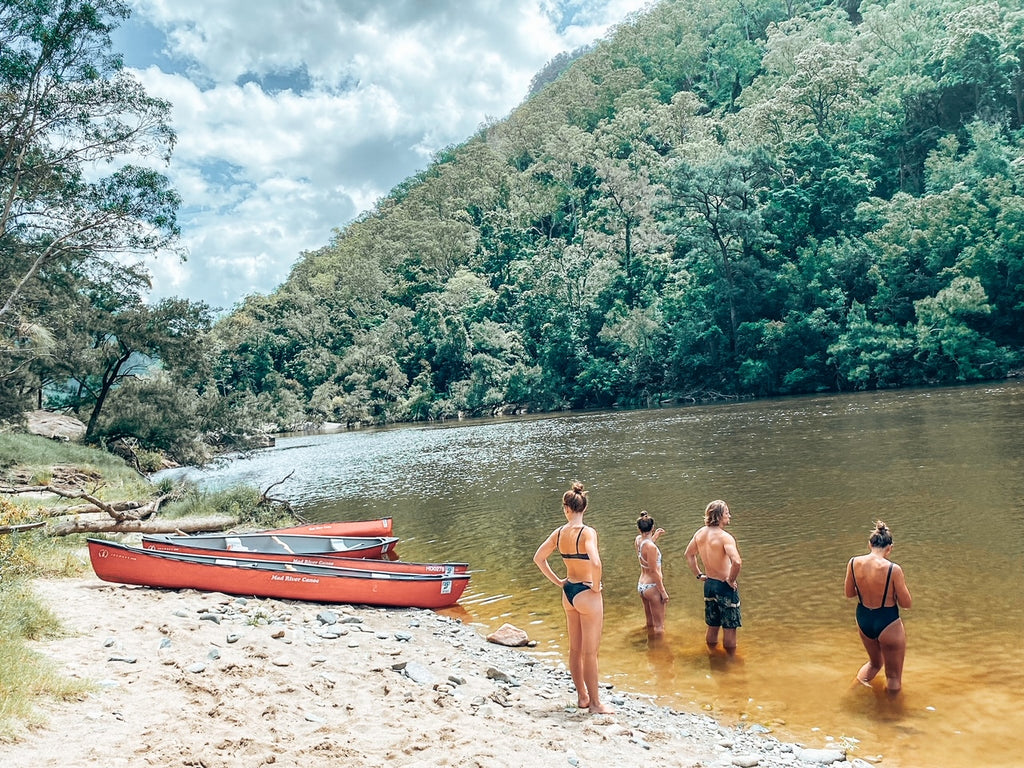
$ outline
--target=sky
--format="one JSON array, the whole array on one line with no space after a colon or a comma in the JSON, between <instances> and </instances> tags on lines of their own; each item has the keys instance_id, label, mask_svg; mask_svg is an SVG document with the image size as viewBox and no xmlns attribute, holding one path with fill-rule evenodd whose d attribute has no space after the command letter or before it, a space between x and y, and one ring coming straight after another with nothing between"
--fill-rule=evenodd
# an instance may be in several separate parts
<instances>
[{"instance_id":1,"label":"sky","mask_svg":"<svg viewBox=\"0 0 1024 768\"><path fill-rule=\"evenodd\" d=\"M170 101L177 142L170 165L161 168L183 199L179 219L187 261L165 253L150 261L154 300L172 296L202 301L219 310L229 310L249 294L269 294L284 281L301 254L327 245L334 235L403 180L427 167L437 151L467 139L487 120L504 118L526 97L531 79L551 58L596 40L630 15L649 6L648 0L130 0L132 15L113 35L114 48L150 95Z\"/></svg>"}]
</instances>

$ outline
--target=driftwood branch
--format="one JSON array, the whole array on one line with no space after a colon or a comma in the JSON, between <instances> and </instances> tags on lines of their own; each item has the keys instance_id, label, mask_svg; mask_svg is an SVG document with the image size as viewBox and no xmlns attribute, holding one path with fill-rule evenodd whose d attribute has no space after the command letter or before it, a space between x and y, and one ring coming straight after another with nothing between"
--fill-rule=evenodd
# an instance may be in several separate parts
<instances>
[{"instance_id":1,"label":"driftwood branch","mask_svg":"<svg viewBox=\"0 0 1024 768\"><path fill-rule=\"evenodd\" d=\"M117 512L108 504L87 491L74 489L66 489L59 486L48 485L32 486L0 487L0 493L12 495L27 493L37 493L44 492L71 499L84 499L97 508L113 516L117 516Z\"/></svg>"},{"instance_id":2,"label":"driftwood branch","mask_svg":"<svg viewBox=\"0 0 1024 768\"><path fill-rule=\"evenodd\" d=\"M135 501L107 502L84 490L68 489L52 485L36 486L0 487L0 493L15 494L33 492L45 492L69 499L82 499L89 503L85 505L77 505L69 509L61 510L60 514L78 514L94 512L104 512L116 522L144 519L158 512L160 507L171 495L167 494L145 502Z\"/></svg>"},{"instance_id":3,"label":"driftwood branch","mask_svg":"<svg viewBox=\"0 0 1024 768\"><path fill-rule=\"evenodd\" d=\"M31 523L14 525L8 525L0 526L0 534L8 534L17 533L21 531L33 529L41 527L45 525L45 520Z\"/></svg>"},{"instance_id":4,"label":"driftwood branch","mask_svg":"<svg viewBox=\"0 0 1024 768\"><path fill-rule=\"evenodd\" d=\"M288 512L292 512L291 506L287 500L279 497L274 497L269 495L271 490L277 486L284 483L294 475L294 469L282 479L268 486L262 493L258 502L258 506L265 506L273 504L282 505Z\"/></svg>"},{"instance_id":5,"label":"driftwood branch","mask_svg":"<svg viewBox=\"0 0 1024 768\"><path fill-rule=\"evenodd\" d=\"M121 521L99 519L85 520L80 519L67 521L54 526L49 533L60 536L78 533L144 533L149 534L172 533L192 533L225 530L238 524L238 519L230 517L217 516L204 518L184 518L170 519L160 518L148 520L128 519Z\"/></svg>"},{"instance_id":6,"label":"driftwood branch","mask_svg":"<svg viewBox=\"0 0 1024 768\"><path fill-rule=\"evenodd\" d=\"M125 501L108 502L108 506L112 509L118 512L122 512L138 510L152 503L135 500L123 500ZM56 511L60 514L79 514L94 513L100 511L105 511L90 503L89 504L73 505Z\"/></svg>"}]
</instances>

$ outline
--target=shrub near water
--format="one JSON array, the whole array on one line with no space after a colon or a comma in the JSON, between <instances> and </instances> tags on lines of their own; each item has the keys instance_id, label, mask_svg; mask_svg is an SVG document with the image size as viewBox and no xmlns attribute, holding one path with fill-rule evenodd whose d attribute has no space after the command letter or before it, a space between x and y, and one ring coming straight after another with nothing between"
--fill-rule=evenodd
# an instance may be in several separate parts
<instances>
[{"instance_id":1,"label":"shrub near water","mask_svg":"<svg viewBox=\"0 0 1024 768\"><path fill-rule=\"evenodd\" d=\"M178 499L165 505L160 512L163 517L172 518L195 516L204 516L212 514L235 518L241 526L256 528L275 528L295 524L295 518L287 509L275 504L261 503L262 495L259 490L244 485L215 491L203 491L193 487L187 488Z\"/></svg>"}]
</instances>

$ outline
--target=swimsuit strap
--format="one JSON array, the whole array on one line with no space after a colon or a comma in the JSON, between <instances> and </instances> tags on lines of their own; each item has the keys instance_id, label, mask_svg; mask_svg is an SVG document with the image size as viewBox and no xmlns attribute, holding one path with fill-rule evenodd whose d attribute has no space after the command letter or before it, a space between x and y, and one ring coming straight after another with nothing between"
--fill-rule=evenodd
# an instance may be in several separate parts
<instances>
[{"instance_id":1,"label":"swimsuit strap","mask_svg":"<svg viewBox=\"0 0 1024 768\"><path fill-rule=\"evenodd\" d=\"M641 538L639 543L637 547L637 551L638 559L642 567L648 567L646 561L642 555L642 551L644 543L646 543L646 539Z\"/></svg>"},{"instance_id":2,"label":"swimsuit strap","mask_svg":"<svg viewBox=\"0 0 1024 768\"><path fill-rule=\"evenodd\" d=\"M568 559L589 560L589 554L580 552L579 543L586 526L581 527L576 540L576 553L564 553L560 551L559 544L561 530L567 526L563 526L557 529L556 540L556 550L563 559Z\"/></svg>"},{"instance_id":3,"label":"swimsuit strap","mask_svg":"<svg viewBox=\"0 0 1024 768\"><path fill-rule=\"evenodd\" d=\"M893 568L893 563L890 563L889 568L887 574L887 578L885 586L880 607L885 607L888 589L890 584L891 575Z\"/></svg>"},{"instance_id":4,"label":"swimsuit strap","mask_svg":"<svg viewBox=\"0 0 1024 768\"><path fill-rule=\"evenodd\" d=\"M859 588L856 582L855 574L855 570L853 565L854 561L854 557L850 559L849 564L854 587L858 597L858 603L863 605Z\"/></svg>"}]
</instances>

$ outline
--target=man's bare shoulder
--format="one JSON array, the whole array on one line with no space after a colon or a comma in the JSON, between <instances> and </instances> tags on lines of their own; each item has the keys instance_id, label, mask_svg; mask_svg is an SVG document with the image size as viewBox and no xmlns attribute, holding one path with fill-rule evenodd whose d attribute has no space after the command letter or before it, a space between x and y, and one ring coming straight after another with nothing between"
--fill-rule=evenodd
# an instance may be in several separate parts
<instances>
[{"instance_id":1,"label":"man's bare shoulder","mask_svg":"<svg viewBox=\"0 0 1024 768\"><path fill-rule=\"evenodd\" d=\"M722 544L729 542L735 543L734 537L720 526L706 526L701 530L704 531L703 539L709 543Z\"/></svg>"}]
</instances>

